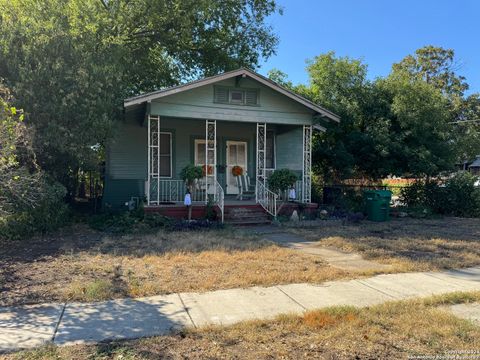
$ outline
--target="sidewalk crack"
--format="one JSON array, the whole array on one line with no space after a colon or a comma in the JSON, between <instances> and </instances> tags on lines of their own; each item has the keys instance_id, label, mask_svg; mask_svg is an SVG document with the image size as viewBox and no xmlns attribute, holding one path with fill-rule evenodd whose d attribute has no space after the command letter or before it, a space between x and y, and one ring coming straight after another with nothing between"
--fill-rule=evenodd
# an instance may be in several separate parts
<instances>
[{"instance_id":1,"label":"sidewalk crack","mask_svg":"<svg viewBox=\"0 0 480 360\"><path fill-rule=\"evenodd\" d=\"M386 292L372 286L365 283L360 280L355 280L356 282L361 284L376 291L385 295L395 300L398 300L399 298Z\"/></svg>"},{"instance_id":2,"label":"sidewalk crack","mask_svg":"<svg viewBox=\"0 0 480 360\"><path fill-rule=\"evenodd\" d=\"M187 306L185 304L180 294L181 293L177 293L178 296L181 302L183 307L189 318L195 329L197 326L193 320L193 319L189 311Z\"/></svg>"},{"instance_id":3,"label":"sidewalk crack","mask_svg":"<svg viewBox=\"0 0 480 360\"><path fill-rule=\"evenodd\" d=\"M67 303L64 303L62 309L61 313L58 319L57 323L55 327L54 332L51 339L51 342L54 343L55 338L58 331L59 326L63 318L64 313L66 308Z\"/></svg>"},{"instance_id":4,"label":"sidewalk crack","mask_svg":"<svg viewBox=\"0 0 480 360\"><path fill-rule=\"evenodd\" d=\"M292 297L280 288L277 286L274 287L276 288L290 299L301 307L305 310L306 310L308 309L299 302Z\"/></svg>"}]
</instances>

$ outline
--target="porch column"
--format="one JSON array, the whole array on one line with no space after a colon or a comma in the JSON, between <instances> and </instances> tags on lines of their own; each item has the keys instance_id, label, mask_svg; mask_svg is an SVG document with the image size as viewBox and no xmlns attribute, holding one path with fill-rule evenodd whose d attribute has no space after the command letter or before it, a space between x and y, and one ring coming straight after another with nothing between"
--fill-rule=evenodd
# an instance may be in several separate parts
<instances>
[{"instance_id":1,"label":"porch column","mask_svg":"<svg viewBox=\"0 0 480 360\"><path fill-rule=\"evenodd\" d=\"M206 125L205 158L205 203L209 202L208 201L208 195L211 187L213 190L214 198L215 196L215 186L217 179L217 171L216 166L217 158L216 143L217 145L216 136L216 120L206 120Z\"/></svg>"},{"instance_id":2,"label":"porch column","mask_svg":"<svg viewBox=\"0 0 480 360\"><path fill-rule=\"evenodd\" d=\"M148 166L147 189L147 205L155 204L159 205L160 191L160 120L160 116L148 115Z\"/></svg>"},{"instance_id":3,"label":"porch column","mask_svg":"<svg viewBox=\"0 0 480 360\"><path fill-rule=\"evenodd\" d=\"M256 150L256 180L261 182L265 185L266 180L265 175L265 169L266 139L266 123L257 123ZM258 202L258 193L256 190L256 202ZM256 182L255 184L257 189Z\"/></svg>"},{"instance_id":4,"label":"porch column","mask_svg":"<svg viewBox=\"0 0 480 360\"><path fill-rule=\"evenodd\" d=\"M312 125L303 125L303 160L302 183L302 199L303 203L311 203L311 159L312 137Z\"/></svg>"}]
</instances>

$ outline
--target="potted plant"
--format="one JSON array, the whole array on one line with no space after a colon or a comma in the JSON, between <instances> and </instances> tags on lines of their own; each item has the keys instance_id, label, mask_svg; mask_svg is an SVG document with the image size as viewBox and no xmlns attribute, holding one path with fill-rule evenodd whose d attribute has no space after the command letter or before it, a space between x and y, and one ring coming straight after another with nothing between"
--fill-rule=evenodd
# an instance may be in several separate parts
<instances>
[{"instance_id":1,"label":"potted plant","mask_svg":"<svg viewBox=\"0 0 480 360\"><path fill-rule=\"evenodd\" d=\"M293 186L297 180L297 175L292 171L288 169L280 169L274 171L272 175L268 179L268 185L270 190L277 193L279 195L285 194L286 191ZM287 197L283 195L282 199L287 199Z\"/></svg>"},{"instance_id":2,"label":"potted plant","mask_svg":"<svg viewBox=\"0 0 480 360\"><path fill-rule=\"evenodd\" d=\"M184 181L188 191L188 195L192 193L197 182L199 178L200 180L204 176L202 167L189 164L181 170L180 176ZM188 211L188 220L191 221L191 212L192 210L190 205L186 204Z\"/></svg>"}]
</instances>

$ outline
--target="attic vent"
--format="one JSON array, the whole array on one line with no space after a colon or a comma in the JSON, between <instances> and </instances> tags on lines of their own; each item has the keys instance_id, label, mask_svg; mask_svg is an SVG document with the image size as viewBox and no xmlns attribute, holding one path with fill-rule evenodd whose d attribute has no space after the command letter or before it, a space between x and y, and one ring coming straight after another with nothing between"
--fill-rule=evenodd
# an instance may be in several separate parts
<instances>
[{"instance_id":1,"label":"attic vent","mask_svg":"<svg viewBox=\"0 0 480 360\"><path fill-rule=\"evenodd\" d=\"M248 105L256 105L258 104L257 97L257 92L255 91L248 90L246 91L245 92L245 104Z\"/></svg>"},{"instance_id":2,"label":"attic vent","mask_svg":"<svg viewBox=\"0 0 480 360\"><path fill-rule=\"evenodd\" d=\"M219 87L215 87L214 94L214 101L220 103L227 103L229 102L229 98L228 89L226 88Z\"/></svg>"}]
</instances>

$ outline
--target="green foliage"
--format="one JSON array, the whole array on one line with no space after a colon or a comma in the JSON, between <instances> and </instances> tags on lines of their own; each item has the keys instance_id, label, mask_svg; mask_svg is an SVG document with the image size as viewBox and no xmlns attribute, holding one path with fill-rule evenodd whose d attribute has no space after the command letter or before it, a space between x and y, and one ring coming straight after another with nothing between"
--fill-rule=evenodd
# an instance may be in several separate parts
<instances>
[{"instance_id":1,"label":"green foliage","mask_svg":"<svg viewBox=\"0 0 480 360\"><path fill-rule=\"evenodd\" d=\"M392 69L394 73L407 73L412 77L430 84L444 93L450 96L461 96L469 87L463 76L459 76L456 72L458 65L455 59L455 54L453 49L446 49L429 45L416 50L414 54L406 56L402 61L393 65Z\"/></svg>"},{"instance_id":2,"label":"green foliage","mask_svg":"<svg viewBox=\"0 0 480 360\"><path fill-rule=\"evenodd\" d=\"M474 120L480 118L480 94L471 94L465 98L465 91L468 90L469 86L465 78L457 73L460 67L456 59L454 50L431 46L426 46L415 51L415 54L406 56L400 63L393 65L392 72L393 74L424 82L429 84L441 92L448 104L448 108L447 115L450 121L456 121L454 130L450 135L450 139L455 145L455 154L459 163L473 158L480 152L479 123L463 122L465 120Z\"/></svg>"},{"instance_id":3,"label":"green foliage","mask_svg":"<svg viewBox=\"0 0 480 360\"><path fill-rule=\"evenodd\" d=\"M256 68L263 58L267 58L274 53L278 40L264 20L279 10L274 0L249 1L137 0L115 0L109 1L87 0L74 0L66 2L61 0L0 0L0 73L15 92L16 101L24 107L27 123L35 129L35 137L31 140L41 168L68 187L71 194L75 187L74 179L78 169L90 166L98 160L98 153L90 148L97 143L103 149L114 133L116 120L122 118L122 100L131 95L154 90L206 75L211 75L242 66Z\"/></svg>"},{"instance_id":4,"label":"green foliage","mask_svg":"<svg viewBox=\"0 0 480 360\"><path fill-rule=\"evenodd\" d=\"M386 79L378 82L378 86L382 88L391 100L389 111L390 123L389 129L390 135L389 146L392 157L392 174L408 176L435 176L446 170L452 170L455 162L455 149L451 141L452 127L449 121L448 103L439 90L425 82L411 79L407 77L393 75Z\"/></svg>"},{"instance_id":5,"label":"green foliage","mask_svg":"<svg viewBox=\"0 0 480 360\"><path fill-rule=\"evenodd\" d=\"M39 169L35 161L35 155L29 146L29 134L25 125L20 111L10 105L11 98L8 90L0 83L0 238L13 239L22 238L36 233L49 231L65 224L69 217L68 211L64 202L65 188L51 179Z\"/></svg>"},{"instance_id":6,"label":"green foliage","mask_svg":"<svg viewBox=\"0 0 480 360\"><path fill-rule=\"evenodd\" d=\"M116 234L120 234L129 233L133 231L135 227L140 221L138 217L128 212L124 212L116 214L107 213L93 216L89 218L89 224L93 229L110 233Z\"/></svg>"},{"instance_id":7,"label":"green foliage","mask_svg":"<svg viewBox=\"0 0 480 360\"><path fill-rule=\"evenodd\" d=\"M182 169L180 173L180 177L186 182L187 186L191 186L197 179L201 179L203 176L203 170L201 166L197 166L190 164L189 164Z\"/></svg>"},{"instance_id":8,"label":"green foliage","mask_svg":"<svg viewBox=\"0 0 480 360\"><path fill-rule=\"evenodd\" d=\"M291 187L297 180L297 175L289 169L280 169L274 171L272 175L268 179L268 187L273 191L278 193L282 191L285 191Z\"/></svg>"},{"instance_id":9,"label":"green foliage","mask_svg":"<svg viewBox=\"0 0 480 360\"><path fill-rule=\"evenodd\" d=\"M469 217L471 216L480 217L480 188L475 186L475 183L479 180L478 177L472 175L466 172L462 172L449 179L446 183L446 197L444 205L445 207L445 213L457 216L465 216Z\"/></svg>"},{"instance_id":10,"label":"green foliage","mask_svg":"<svg viewBox=\"0 0 480 360\"><path fill-rule=\"evenodd\" d=\"M0 199L5 200L0 207L0 238L13 239L21 239L39 232L44 233L55 229L64 225L69 221L70 215L69 210L64 201L66 190L61 184L51 181L42 173L35 173L31 174L23 168L21 168L9 174L14 176L7 182L0 183Z\"/></svg>"},{"instance_id":11,"label":"green foliage","mask_svg":"<svg viewBox=\"0 0 480 360\"><path fill-rule=\"evenodd\" d=\"M437 181L432 180L428 181L418 181L403 189L401 196L403 202L409 207L416 209L424 209L427 213L431 212L439 214L469 217L476 217L480 216L480 188L475 186L475 182L479 179L467 172L461 172L446 180L443 184Z\"/></svg>"},{"instance_id":12,"label":"green foliage","mask_svg":"<svg viewBox=\"0 0 480 360\"><path fill-rule=\"evenodd\" d=\"M480 118L480 93L465 97L464 93L468 86L464 78L456 73L457 68L453 50L427 46L408 56L399 63L394 64L390 76L370 81L367 77L367 65L360 60L344 57L338 57L332 52L320 55L310 61L307 70L309 74L309 85L294 86L280 70L273 70L268 74L272 79L341 116L341 123L321 123L328 129L325 133L313 135L313 167L316 174L322 176L325 182L339 183L346 178L362 178L374 181L392 175L411 177L438 176L443 172L452 170L455 163L470 160L480 152L479 123L467 122L453 126L452 122Z\"/></svg>"},{"instance_id":13,"label":"green foliage","mask_svg":"<svg viewBox=\"0 0 480 360\"><path fill-rule=\"evenodd\" d=\"M89 226L97 230L118 235L133 233L148 233L155 232L161 229L168 231L180 231L189 230L212 229L223 228L223 224L217 221L215 213L212 206L210 206L210 211L207 205L207 216L205 220L196 220L188 221L178 220L155 213L146 213L141 216L139 212L106 213L89 217Z\"/></svg>"},{"instance_id":14,"label":"green foliage","mask_svg":"<svg viewBox=\"0 0 480 360\"><path fill-rule=\"evenodd\" d=\"M208 201L206 205L205 219L211 221L216 221L217 219L217 214L214 209L214 205L213 196L209 196Z\"/></svg>"}]
</instances>

